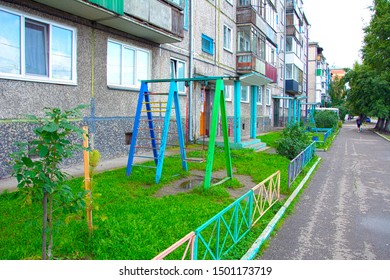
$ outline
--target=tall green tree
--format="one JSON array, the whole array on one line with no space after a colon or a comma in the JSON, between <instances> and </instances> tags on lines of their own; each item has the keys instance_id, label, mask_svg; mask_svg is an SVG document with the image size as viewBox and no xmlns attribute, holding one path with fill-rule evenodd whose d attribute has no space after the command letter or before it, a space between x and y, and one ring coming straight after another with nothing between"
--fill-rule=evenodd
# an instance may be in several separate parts
<instances>
[{"instance_id":1,"label":"tall green tree","mask_svg":"<svg viewBox=\"0 0 390 280\"><path fill-rule=\"evenodd\" d=\"M390 132L390 38L390 0L374 0L373 5L371 8L372 13L372 17L368 26L364 28L365 35L362 49L363 61L361 65L356 63L351 71L346 75L346 79L349 83L350 89L348 92L348 104L350 109L356 114L375 116L378 117L376 129Z\"/></svg>"}]
</instances>

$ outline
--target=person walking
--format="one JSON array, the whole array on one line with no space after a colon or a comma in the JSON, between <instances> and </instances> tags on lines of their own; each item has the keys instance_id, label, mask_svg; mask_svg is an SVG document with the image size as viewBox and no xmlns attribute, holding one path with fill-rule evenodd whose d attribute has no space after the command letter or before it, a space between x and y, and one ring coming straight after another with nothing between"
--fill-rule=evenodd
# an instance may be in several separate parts
<instances>
[{"instance_id":1,"label":"person walking","mask_svg":"<svg viewBox=\"0 0 390 280\"><path fill-rule=\"evenodd\" d=\"M359 116L356 121L358 130L358 132L361 132L361 123L362 125L361 119Z\"/></svg>"}]
</instances>

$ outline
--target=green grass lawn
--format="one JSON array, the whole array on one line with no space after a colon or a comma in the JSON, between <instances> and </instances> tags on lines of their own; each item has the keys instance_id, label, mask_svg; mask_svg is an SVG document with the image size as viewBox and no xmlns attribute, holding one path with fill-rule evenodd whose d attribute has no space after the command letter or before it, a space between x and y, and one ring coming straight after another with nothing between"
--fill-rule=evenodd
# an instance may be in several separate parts
<instances>
[{"instance_id":1,"label":"green grass lawn","mask_svg":"<svg viewBox=\"0 0 390 280\"><path fill-rule=\"evenodd\" d=\"M198 187L187 193L159 197L153 196L160 188L171 183L175 180L187 177L190 173L182 170L177 157L167 157L164 162L163 176L159 184L154 183L154 170L141 168L134 168L131 177L125 177L125 168L106 172L95 175L94 193L96 197L94 203L97 208L93 213L95 229L92 238L89 238L84 214L66 216L59 210L55 211L56 229L53 252L56 259L148 259L152 258L188 233L194 230L216 214L233 201L226 189L230 182L212 188L208 192ZM0 259L39 259L41 255L41 202L29 206L23 205L18 192L0 194L0 210L2 214L0 218ZM250 150L232 150L232 160L235 174L246 174L251 176L255 182L260 182L278 170L282 171L281 181L283 186L287 185L287 169L289 161L282 156L263 153L256 153ZM216 149L213 170L223 169L225 165L224 150ZM75 192L81 190L83 183L83 178L76 178L69 182ZM206 164L190 163L190 169L205 169ZM196 151L188 155L194 157L200 152ZM282 192L289 192L284 186Z\"/></svg>"}]
</instances>

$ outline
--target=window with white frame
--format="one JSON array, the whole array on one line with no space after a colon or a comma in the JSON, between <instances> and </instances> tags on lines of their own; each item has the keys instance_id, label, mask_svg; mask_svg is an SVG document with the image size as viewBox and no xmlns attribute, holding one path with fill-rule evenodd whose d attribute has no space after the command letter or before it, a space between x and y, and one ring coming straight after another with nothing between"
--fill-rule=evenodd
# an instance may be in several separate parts
<instances>
[{"instance_id":1,"label":"window with white frame","mask_svg":"<svg viewBox=\"0 0 390 280\"><path fill-rule=\"evenodd\" d=\"M240 101L243 102L249 102L249 93L250 87L248 86L242 86L241 89L241 94Z\"/></svg>"},{"instance_id":2,"label":"window with white frame","mask_svg":"<svg viewBox=\"0 0 390 280\"><path fill-rule=\"evenodd\" d=\"M292 52L293 50L293 41L292 37L286 37L286 52Z\"/></svg>"},{"instance_id":3,"label":"window with white frame","mask_svg":"<svg viewBox=\"0 0 390 280\"><path fill-rule=\"evenodd\" d=\"M225 25L224 24L224 29L223 46L225 50L232 51L232 30L229 26Z\"/></svg>"},{"instance_id":4,"label":"window with white frame","mask_svg":"<svg viewBox=\"0 0 390 280\"><path fill-rule=\"evenodd\" d=\"M266 105L269 106L271 105L271 90L270 88L266 88Z\"/></svg>"},{"instance_id":5,"label":"window with white frame","mask_svg":"<svg viewBox=\"0 0 390 280\"><path fill-rule=\"evenodd\" d=\"M263 102L263 98L264 86L259 86L258 89L257 104L262 105Z\"/></svg>"},{"instance_id":6,"label":"window with white frame","mask_svg":"<svg viewBox=\"0 0 390 280\"><path fill-rule=\"evenodd\" d=\"M286 79L292 79L293 77L293 65L291 64L287 64L285 65L286 69Z\"/></svg>"},{"instance_id":7,"label":"window with white frame","mask_svg":"<svg viewBox=\"0 0 390 280\"><path fill-rule=\"evenodd\" d=\"M111 40L108 40L107 49L107 82L108 86L131 88L138 88L140 84L140 80L145 80L149 78L150 56L149 52L135 47Z\"/></svg>"},{"instance_id":8,"label":"window with white frame","mask_svg":"<svg viewBox=\"0 0 390 280\"><path fill-rule=\"evenodd\" d=\"M245 29L237 32L238 39L237 42L237 52L246 52L251 51L251 33L250 29Z\"/></svg>"},{"instance_id":9,"label":"window with white frame","mask_svg":"<svg viewBox=\"0 0 390 280\"><path fill-rule=\"evenodd\" d=\"M186 67L185 66L185 62L175 59L171 59L170 62L170 77L173 78L185 78L185 71ZM178 82L177 84L178 88L178 92L181 94L185 94L185 82Z\"/></svg>"},{"instance_id":10,"label":"window with white frame","mask_svg":"<svg viewBox=\"0 0 390 280\"><path fill-rule=\"evenodd\" d=\"M76 30L73 28L45 20L40 19L16 12L9 11L0 7L0 20L1 24L0 33L0 78L6 78L44 82L52 82L66 84L74 84L77 82L76 67Z\"/></svg>"},{"instance_id":11,"label":"window with white frame","mask_svg":"<svg viewBox=\"0 0 390 280\"><path fill-rule=\"evenodd\" d=\"M226 101L230 101L232 100L233 90L234 92L234 87L231 85L225 85L224 89L225 99Z\"/></svg>"}]
</instances>

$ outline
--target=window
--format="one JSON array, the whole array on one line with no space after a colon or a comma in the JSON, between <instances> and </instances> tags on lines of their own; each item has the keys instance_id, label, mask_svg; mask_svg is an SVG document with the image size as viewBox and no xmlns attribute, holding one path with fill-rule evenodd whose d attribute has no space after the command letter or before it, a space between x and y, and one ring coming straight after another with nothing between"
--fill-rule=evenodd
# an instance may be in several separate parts
<instances>
[{"instance_id":1,"label":"window","mask_svg":"<svg viewBox=\"0 0 390 280\"><path fill-rule=\"evenodd\" d=\"M171 59L170 62L170 74L171 78L185 78L185 62L175 59ZM177 84L178 88L178 92L182 94L185 94L185 82L178 82Z\"/></svg>"},{"instance_id":2,"label":"window","mask_svg":"<svg viewBox=\"0 0 390 280\"><path fill-rule=\"evenodd\" d=\"M269 106L271 105L271 90L270 88L266 88L266 105Z\"/></svg>"},{"instance_id":3,"label":"window","mask_svg":"<svg viewBox=\"0 0 390 280\"><path fill-rule=\"evenodd\" d=\"M263 97L264 86L259 86L258 90L257 103L257 104L262 105Z\"/></svg>"},{"instance_id":4,"label":"window","mask_svg":"<svg viewBox=\"0 0 390 280\"><path fill-rule=\"evenodd\" d=\"M239 6L246 6L250 4L250 0L239 0Z\"/></svg>"},{"instance_id":5,"label":"window","mask_svg":"<svg viewBox=\"0 0 390 280\"><path fill-rule=\"evenodd\" d=\"M293 47L292 43L293 45L292 41L292 37L287 37L286 40L286 52L290 52L293 51Z\"/></svg>"},{"instance_id":6,"label":"window","mask_svg":"<svg viewBox=\"0 0 390 280\"><path fill-rule=\"evenodd\" d=\"M249 93L250 87L248 86L242 86L241 89L241 96L240 101L243 102L249 102Z\"/></svg>"},{"instance_id":7,"label":"window","mask_svg":"<svg viewBox=\"0 0 390 280\"><path fill-rule=\"evenodd\" d=\"M224 25L224 37L223 46L225 50L232 51L232 29L226 25Z\"/></svg>"},{"instance_id":8,"label":"window","mask_svg":"<svg viewBox=\"0 0 390 280\"><path fill-rule=\"evenodd\" d=\"M149 75L149 52L144 50L138 49L131 46L109 40L108 39L107 50L107 84L110 86L127 87L138 88L140 85L140 80L148 79Z\"/></svg>"},{"instance_id":9,"label":"window","mask_svg":"<svg viewBox=\"0 0 390 280\"><path fill-rule=\"evenodd\" d=\"M284 52L284 37L282 36L280 37L279 46L279 52Z\"/></svg>"},{"instance_id":10,"label":"window","mask_svg":"<svg viewBox=\"0 0 390 280\"><path fill-rule=\"evenodd\" d=\"M293 77L292 71L293 67L293 65L291 64L287 64L285 65L286 69L286 79L292 79Z\"/></svg>"},{"instance_id":11,"label":"window","mask_svg":"<svg viewBox=\"0 0 390 280\"><path fill-rule=\"evenodd\" d=\"M263 60L265 60L266 56L266 47L265 38L264 36L260 36L258 37L257 38L258 41L257 46L257 55Z\"/></svg>"},{"instance_id":12,"label":"window","mask_svg":"<svg viewBox=\"0 0 390 280\"><path fill-rule=\"evenodd\" d=\"M25 80L71 84L77 83L76 66L76 33L74 29L46 21L38 20L25 15L21 15L0 9L0 21L2 26L0 30L0 76L3 78L9 78Z\"/></svg>"},{"instance_id":13,"label":"window","mask_svg":"<svg viewBox=\"0 0 390 280\"><path fill-rule=\"evenodd\" d=\"M225 96L225 100L227 101L231 101L232 99L232 94L234 90L234 87L230 85L225 85L224 90Z\"/></svg>"},{"instance_id":14,"label":"window","mask_svg":"<svg viewBox=\"0 0 390 280\"><path fill-rule=\"evenodd\" d=\"M251 35L250 30L243 30L238 32L238 47L237 45L238 50L236 51L241 52L246 52L251 51Z\"/></svg>"},{"instance_id":15,"label":"window","mask_svg":"<svg viewBox=\"0 0 390 280\"><path fill-rule=\"evenodd\" d=\"M280 80L283 80L284 74L284 65L282 64L280 64L280 76L279 74Z\"/></svg>"},{"instance_id":16,"label":"window","mask_svg":"<svg viewBox=\"0 0 390 280\"><path fill-rule=\"evenodd\" d=\"M184 12L184 24L183 26L185 30L189 30L189 0L185 0L185 1L184 5L185 4L183 12Z\"/></svg>"},{"instance_id":17,"label":"window","mask_svg":"<svg viewBox=\"0 0 390 280\"><path fill-rule=\"evenodd\" d=\"M202 51L212 55L214 54L214 40L206 35L204 34L202 34Z\"/></svg>"}]
</instances>

